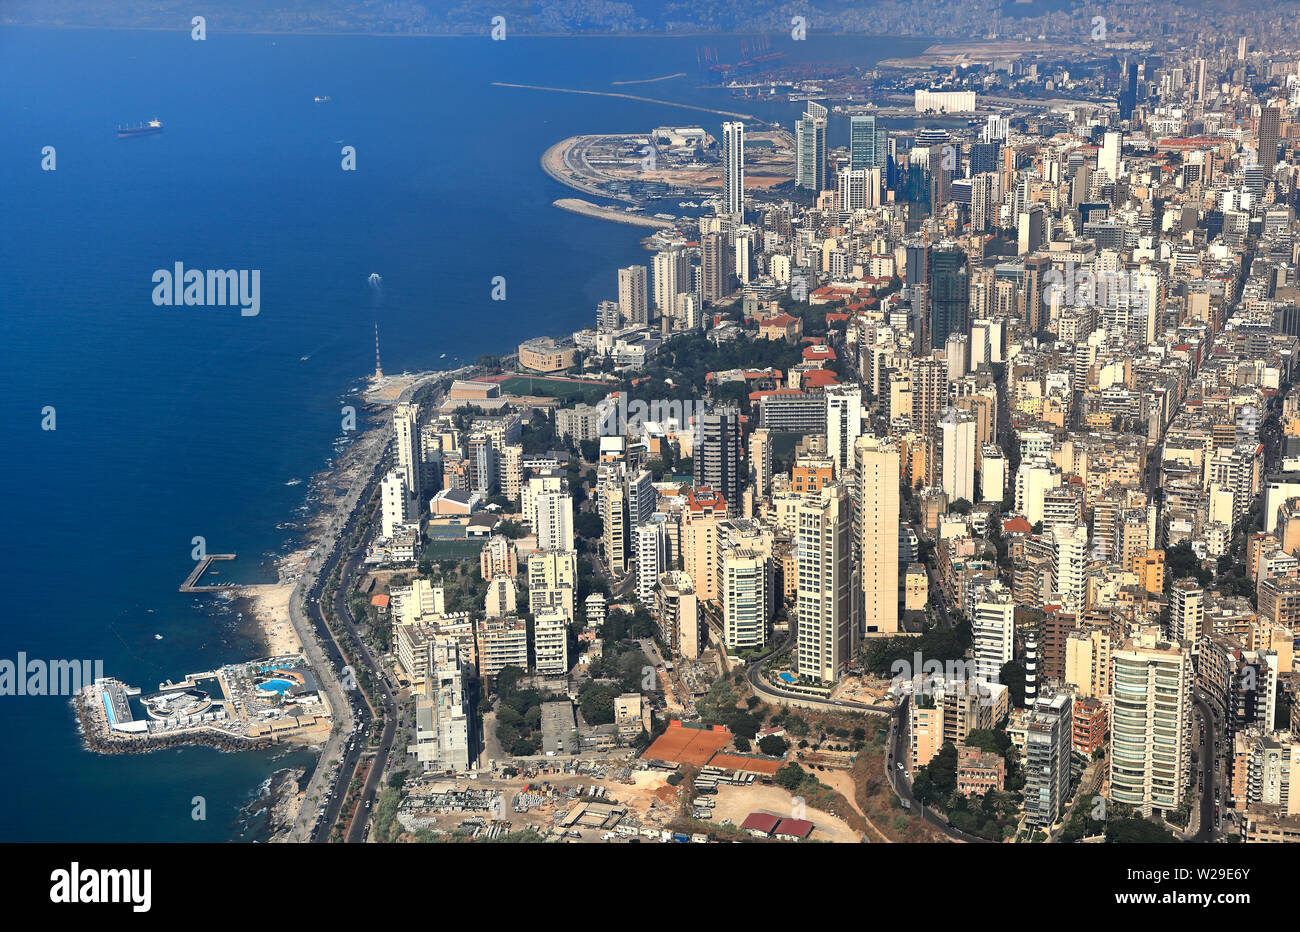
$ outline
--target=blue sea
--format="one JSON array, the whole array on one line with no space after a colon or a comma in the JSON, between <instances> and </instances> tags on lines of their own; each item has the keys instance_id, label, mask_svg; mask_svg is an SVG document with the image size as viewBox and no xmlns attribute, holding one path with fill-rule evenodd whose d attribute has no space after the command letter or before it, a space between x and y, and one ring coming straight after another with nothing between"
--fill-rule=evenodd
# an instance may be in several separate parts
<instances>
[{"instance_id":1,"label":"blue sea","mask_svg":"<svg viewBox=\"0 0 1300 932\"><path fill-rule=\"evenodd\" d=\"M0 657L101 660L105 673L148 688L167 678L248 658L254 649L233 613L215 597L178 594L197 535L211 552L238 552L217 579L256 583L270 578L269 556L286 551L292 531L276 526L302 517L308 477L323 467L340 432L340 410L374 366L373 321L378 314L385 371L448 367L541 333L561 334L592 324L596 301L616 296L616 268L650 258L639 244L645 230L573 215L552 207L554 198L573 194L540 171L544 148L572 134L700 124L717 135L724 117L650 103L491 86L496 81L615 91L746 112L790 125L802 105L732 101L725 91L696 86L697 39L314 37L223 35L210 29L205 42L174 32L0 29L0 342L0 408L5 436L0 581L8 605L0 621ZM308 751L228 754L198 747L138 756L100 756L83 751L68 697L0 697L0 841L258 841L258 822L242 813L274 769L312 763ZM178 262L191 269L260 269L261 313L245 318L236 307L155 307L152 274ZM920 51L925 41L810 37L806 43L773 42L796 59L864 62ZM163 134L118 140L116 125L162 119ZM739 37L708 40L731 60L739 57ZM376 312L366 279L381 274L384 294ZM492 278L505 276L507 301L491 301ZM341 170L342 147L355 146L357 171ZM678 73L689 77L629 86L611 84ZM43 148L54 147L55 171L42 171ZM199 796L207 818L192 818ZM55 430L41 429L52 407ZM846 133L832 124L832 145Z\"/></svg>"}]
</instances>

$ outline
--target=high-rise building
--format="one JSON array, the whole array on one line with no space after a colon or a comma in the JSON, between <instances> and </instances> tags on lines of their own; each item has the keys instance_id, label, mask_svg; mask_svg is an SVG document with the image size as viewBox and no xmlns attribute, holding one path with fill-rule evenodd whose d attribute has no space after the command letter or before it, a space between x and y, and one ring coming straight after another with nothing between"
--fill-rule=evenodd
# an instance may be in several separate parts
<instances>
[{"instance_id":1,"label":"high-rise building","mask_svg":"<svg viewBox=\"0 0 1300 932\"><path fill-rule=\"evenodd\" d=\"M744 205L744 124L739 121L722 123L723 168L724 172L723 207L724 212L737 218L743 217Z\"/></svg>"},{"instance_id":2,"label":"high-rise building","mask_svg":"<svg viewBox=\"0 0 1300 932\"><path fill-rule=\"evenodd\" d=\"M1066 611L1082 611L1085 606L1086 585L1086 569L1088 558L1088 533L1086 525L1072 526L1058 523L1051 528L1054 558L1053 567L1053 581L1056 594Z\"/></svg>"},{"instance_id":3,"label":"high-rise building","mask_svg":"<svg viewBox=\"0 0 1300 932\"><path fill-rule=\"evenodd\" d=\"M1098 155L1098 171L1105 174L1107 179L1112 183L1119 181L1122 140L1122 134L1115 132L1106 132L1103 137L1103 142Z\"/></svg>"},{"instance_id":4,"label":"high-rise building","mask_svg":"<svg viewBox=\"0 0 1300 932\"><path fill-rule=\"evenodd\" d=\"M955 246L933 248L930 252L927 270L927 286L929 345L933 348L943 348L950 333L966 333L969 328L969 278L966 252Z\"/></svg>"},{"instance_id":5,"label":"high-rise building","mask_svg":"<svg viewBox=\"0 0 1300 932\"><path fill-rule=\"evenodd\" d=\"M637 595L640 601L647 606L653 605L655 590L659 578L669 567L669 540L666 520L662 518L649 521L637 527L634 532L635 540Z\"/></svg>"},{"instance_id":6,"label":"high-rise building","mask_svg":"<svg viewBox=\"0 0 1300 932\"><path fill-rule=\"evenodd\" d=\"M619 309L624 319L631 326L644 326L650 322L649 316L647 286L647 270L645 266L636 265L618 270Z\"/></svg>"},{"instance_id":7,"label":"high-rise building","mask_svg":"<svg viewBox=\"0 0 1300 932\"><path fill-rule=\"evenodd\" d=\"M695 583L695 591L703 602L718 600L717 584L718 523L726 517L727 503L711 488L698 486L689 490L682 516L681 540L683 569Z\"/></svg>"},{"instance_id":8,"label":"high-rise building","mask_svg":"<svg viewBox=\"0 0 1300 932\"><path fill-rule=\"evenodd\" d=\"M888 159L888 144L887 130L883 123L878 124L875 115L861 115L850 117L849 168L855 170L874 168L885 169Z\"/></svg>"},{"instance_id":9,"label":"high-rise building","mask_svg":"<svg viewBox=\"0 0 1300 932\"><path fill-rule=\"evenodd\" d=\"M398 404L394 411L394 424L396 440L397 465L402 474L408 495L418 501L424 492L421 470L423 459L421 440L420 411L418 406L413 404Z\"/></svg>"},{"instance_id":10,"label":"high-rise building","mask_svg":"<svg viewBox=\"0 0 1300 932\"><path fill-rule=\"evenodd\" d=\"M1188 648L1159 640L1154 630L1146 629L1137 638L1124 641L1112 654L1112 691L1110 773L1111 800L1134 807L1148 817L1155 811L1169 812L1179 808L1188 783L1192 737L1192 707L1194 672Z\"/></svg>"},{"instance_id":11,"label":"high-rise building","mask_svg":"<svg viewBox=\"0 0 1300 932\"><path fill-rule=\"evenodd\" d=\"M862 631L865 635L892 634L898 632L898 607L900 576L899 557L900 497L900 452L891 440L867 435L856 440L854 451L858 495L857 510L860 586L862 594Z\"/></svg>"},{"instance_id":12,"label":"high-rise building","mask_svg":"<svg viewBox=\"0 0 1300 932\"><path fill-rule=\"evenodd\" d=\"M413 499L406 489L403 471L399 468L388 472L381 483L381 536L386 539L392 537L397 526L413 522Z\"/></svg>"},{"instance_id":13,"label":"high-rise building","mask_svg":"<svg viewBox=\"0 0 1300 932\"><path fill-rule=\"evenodd\" d=\"M773 470L771 431L765 428L758 428L751 433L749 444L749 483L756 496L764 498L771 494Z\"/></svg>"},{"instance_id":14,"label":"high-rise building","mask_svg":"<svg viewBox=\"0 0 1300 932\"><path fill-rule=\"evenodd\" d=\"M490 437L482 431L476 431L469 434L466 440L466 459L468 464L470 489L485 495L495 494L497 486L497 474L496 453Z\"/></svg>"},{"instance_id":15,"label":"high-rise building","mask_svg":"<svg viewBox=\"0 0 1300 932\"><path fill-rule=\"evenodd\" d=\"M656 615L662 638L674 654L690 658L698 658L700 649L698 596L688 572L670 571L661 576L656 595Z\"/></svg>"},{"instance_id":16,"label":"high-rise building","mask_svg":"<svg viewBox=\"0 0 1300 932\"><path fill-rule=\"evenodd\" d=\"M677 302L678 296L690 292L689 263L686 256L681 250L671 249L656 253L652 261L653 281L653 301L659 317L676 317L678 312Z\"/></svg>"},{"instance_id":17,"label":"high-rise building","mask_svg":"<svg viewBox=\"0 0 1300 932\"><path fill-rule=\"evenodd\" d=\"M1111 694L1111 635L1106 628L1098 626L1073 631L1067 636L1064 681L1080 698L1108 699Z\"/></svg>"},{"instance_id":18,"label":"high-rise building","mask_svg":"<svg viewBox=\"0 0 1300 932\"><path fill-rule=\"evenodd\" d=\"M995 581L981 588L981 594L975 602L972 618L972 652L976 667L976 674L979 678L993 682L999 681L1002 667L1013 659L1015 630L1014 621L1015 602L1010 591L999 582Z\"/></svg>"},{"instance_id":19,"label":"high-rise building","mask_svg":"<svg viewBox=\"0 0 1300 932\"><path fill-rule=\"evenodd\" d=\"M1123 86L1118 96L1118 107L1120 119L1124 121L1131 120L1137 101L1137 89L1138 65L1136 61L1129 60L1124 63L1122 74Z\"/></svg>"},{"instance_id":20,"label":"high-rise building","mask_svg":"<svg viewBox=\"0 0 1300 932\"><path fill-rule=\"evenodd\" d=\"M854 445L862 432L863 416L862 387L860 383L847 383L829 387L825 390L827 451L836 464L837 475L842 476L853 467Z\"/></svg>"},{"instance_id":21,"label":"high-rise building","mask_svg":"<svg viewBox=\"0 0 1300 932\"><path fill-rule=\"evenodd\" d=\"M1184 578L1172 582L1169 596L1170 622L1169 636L1172 640L1189 642L1194 645L1199 642L1202 634L1207 633L1204 628L1205 611L1204 592L1192 578Z\"/></svg>"},{"instance_id":22,"label":"high-rise building","mask_svg":"<svg viewBox=\"0 0 1300 932\"><path fill-rule=\"evenodd\" d=\"M717 408L700 416L699 433L694 455L695 482L696 486L706 486L717 492L727 503L728 513L735 514L739 511L741 476L740 469L740 411L732 407Z\"/></svg>"},{"instance_id":23,"label":"high-rise building","mask_svg":"<svg viewBox=\"0 0 1300 932\"><path fill-rule=\"evenodd\" d=\"M622 576L628 569L629 551L631 544L627 504L627 488L618 476L613 476L600 481L596 490L596 502L603 525L601 555L609 572L616 576Z\"/></svg>"},{"instance_id":24,"label":"high-rise building","mask_svg":"<svg viewBox=\"0 0 1300 932\"><path fill-rule=\"evenodd\" d=\"M913 359L911 376L912 402L912 427L923 437L933 436L937 431L939 413L948 403L948 386L946 360L930 357Z\"/></svg>"},{"instance_id":25,"label":"high-rise building","mask_svg":"<svg viewBox=\"0 0 1300 932\"><path fill-rule=\"evenodd\" d=\"M728 237L722 233L712 232L704 235L701 240L702 269L701 280L701 297L705 303L715 304L734 292L733 272L734 251L728 247Z\"/></svg>"},{"instance_id":26,"label":"high-rise building","mask_svg":"<svg viewBox=\"0 0 1300 932\"><path fill-rule=\"evenodd\" d=\"M1063 690L1038 696L1025 721L1024 776L1024 803L1026 824L1043 826L1051 825L1060 817L1069 794L1071 772L1072 722L1072 695Z\"/></svg>"},{"instance_id":27,"label":"high-rise building","mask_svg":"<svg viewBox=\"0 0 1300 932\"><path fill-rule=\"evenodd\" d=\"M574 550L573 514L572 497L565 491L545 490L537 494L534 500L536 519L534 527L538 549Z\"/></svg>"},{"instance_id":28,"label":"high-rise building","mask_svg":"<svg viewBox=\"0 0 1300 932\"><path fill-rule=\"evenodd\" d=\"M796 122L796 186L818 193L827 187L827 108L809 100L804 116Z\"/></svg>"},{"instance_id":29,"label":"high-rise building","mask_svg":"<svg viewBox=\"0 0 1300 932\"><path fill-rule=\"evenodd\" d=\"M976 498L974 482L977 446L976 435L976 419L967 411L953 407L944 407L941 412L938 423L942 449L941 485L950 503L962 499L973 504Z\"/></svg>"},{"instance_id":30,"label":"high-rise building","mask_svg":"<svg viewBox=\"0 0 1300 932\"><path fill-rule=\"evenodd\" d=\"M417 762L423 770L464 772L471 768L470 738L473 709L468 697L466 676L460 658L458 641L455 637L437 636L427 646L428 655L427 674L422 692L416 697L415 719L416 733L415 752Z\"/></svg>"},{"instance_id":31,"label":"high-rise building","mask_svg":"<svg viewBox=\"0 0 1300 932\"><path fill-rule=\"evenodd\" d=\"M577 560L576 551L548 549L537 551L529 555L527 563L528 579L528 610L535 615L543 610L561 610L569 620L574 619L577 578Z\"/></svg>"},{"instance_id":32,"label":"high-rise building","mask_svg":"<svg viewBox=\"0 0 1300 932\"><path fill-rule=\"evenodd\" d=\"M835 482L797 505L795 542L797 575L796 609L797 615L796 669L798 674L822 683L836 683L852 658L855 645L857 607L859 596L854 560L852 503L847 487ZM897 539L895 531L894 544L896 553Z\"/></svg>"},{"instance_id":33,"label":"high-rise building","mask_svg":"<svg viewBox=\"0 0 1300 932\"><path fill-rule=\"evenodd\" d=\"M1259 141L1258 164L1270 175L1277 163L1280 138L1280 109L1276 107L1264 107L1261 111L1259 130Z\"/></svg>"},{"instance_id":34,"label":"high-rise building","mask_svg":"<svg viewBox=\"0 0 1300 932\"><path fill-rule=\"evenodd\" d=\"M981 233L991 232L998 224L998 213L1001 203L1001 190L999 176L991 171L987 171L974 175L971 181L971 224L972 232Z\"/></svg>"},{"instance_id":35,"label":"high-rise building","mask_svg":"<svg viewBox=\"0 0 1300 932\"><path fill-rule=\"evenodd\" d=\"M724 548L719 558L719 592L721 603L724 640L729 653L763 646L767 641L768 609L773 600L771 562L768 556L758 550L742 546Z\"/></svg>"},{"instance_id":36,"label":"high-rise building","mask_svg":"<svg viewBox=\"0 0 1300 932\"><path fill-rule=\"evenodd\" d=\"M568 632L567 619L563 613L553 610L547 610L535 616L533 627L534 666L537 673L548 676L562 676L568 672Z\"/></svg>"}]
</instances>

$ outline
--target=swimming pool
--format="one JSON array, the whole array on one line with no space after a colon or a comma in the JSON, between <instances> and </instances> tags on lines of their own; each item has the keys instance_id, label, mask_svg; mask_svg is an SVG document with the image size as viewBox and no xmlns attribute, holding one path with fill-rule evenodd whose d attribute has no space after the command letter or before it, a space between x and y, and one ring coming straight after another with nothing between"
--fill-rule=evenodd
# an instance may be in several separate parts
<instances>
[{"instance_id":1,"label":"swimming pool","mask_svg":"<svg viewBox=\"0 0 1300 932\"><path fill-rule=\"evenodd\" d=\"M796 683L796 677L790 673L783 672L778 674L778 678L787 683Z\"/></svg>"},{"instance_id":2,"label":"swimming pool","mask_svg":"<svg viewBox=\"0 0 1300 932\"><path fill-rule=\"evenodd\" d=\"M292 689L295 684L286 679L274 678L258 684L256 688L260 691L268 692L285 693Z\"/></svg>"}]
</instances>

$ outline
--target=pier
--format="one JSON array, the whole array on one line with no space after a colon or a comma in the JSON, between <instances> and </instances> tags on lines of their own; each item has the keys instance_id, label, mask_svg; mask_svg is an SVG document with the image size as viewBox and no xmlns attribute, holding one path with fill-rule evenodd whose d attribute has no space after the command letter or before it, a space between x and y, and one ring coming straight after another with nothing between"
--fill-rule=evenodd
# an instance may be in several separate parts
<instances>
[{"instance_id":1,"label":"pier","mask_svg":"<svg viewBox=\"0 0 1300 932\"><path fill-rule=\"evenodd\" d=\"M207 571L213 562L218 560L227 561L236 559L236 554L211 554L199 561L195 568L178 589L182 593L214 592L231 587L233 583L222 583L214 585L198 585L198 581Z\"/></svg>"}]
</instances>

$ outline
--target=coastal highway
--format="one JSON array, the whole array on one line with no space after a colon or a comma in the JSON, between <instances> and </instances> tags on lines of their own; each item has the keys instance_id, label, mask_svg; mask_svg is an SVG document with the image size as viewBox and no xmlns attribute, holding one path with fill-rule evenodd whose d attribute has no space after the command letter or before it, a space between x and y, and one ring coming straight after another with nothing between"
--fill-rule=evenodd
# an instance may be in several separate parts
<instances>
[{"instance_id":1,"label":"coastal highway","mask_svg":"<svg viewBox=\"0 0 1300 932\"><path fill-rule=\"evenodd\" d=\"M383 434L384 441L362 492L352 503L344 526L336 533L327 568L320 573L310 592L308 601L317 630L334 651L333 661L341 668L342 659L332 635L325 624L319 600L323 589L323 580L328 580L341 559L345 561L333 596L335 617L340 619L359 647L359 656L353 660L365 667L381 695L381 710L373 709L360 689L353 690L349 698L360 724L355 737L345 747L345 753L332 785L332 794L316 826L313 841L327 841L332 827L340 816L347 792L363 756L373 754L373 762L357 802L356 814L344 839L348 843L364 842L366 826L396 733L397 707L383 670L382 662L376 659L362 638L347 602L362 564L367 542L374 530L373 509L369 504L385 469L392 436L392 427L386 427ZM462 377L473 369L469 367L449 373L434 373L411 384L398 396L397 403L407 403L422 386L432 379ZM383 715L384 725L378 746L372 751L367 746L367 734L376 714ZM338 543L349 539L358 525L365 528L356 545L345 558Z\"/></svg>"},{"instance_id":2,"label":"coastal highway","mask_svg":"<svg viewBox=\"0 0 1300 932\"><path fill-rule=\"evenodd\" d=\"M383 672L382 663L376 660L362 637L347 601L361 567L369 537L374 533L372 520L369 533L363 534L344 567L340 584L334 594L335 616L341 620L360 647L360 660L370 672L372 679L380 691L384 724L380 742L375 751L366 782L358 799L357 817L353 821L345 841L349 843L359 843L364 840L364 830L369 811L369 803L373 802L396 733L397 713L395 700ZM357 761L352 764L353 772L360 759L361 747L357 747ZM350 785L352 776L349 772L347 783L341 785ZM373 519L373 511L366 516ZM374 477L377 482L379 473Z\"/></svg>"},{"instance_id":3,"label":"coastal highway","mask_svg":"<svg viewBox=\"0 0 1300 932\"><path fill-rule=\"evenodd\" d=\"M311 841L328 842L330 829L338 817L349 785L364 747L364 739L374 715L359 689L354 687L349 690L343 704L354 724L340 730L340 742L331 750L341 754L338 770L328 776L328 797L320 817L312 827ZM345 663L338 645L325 622L320 600L325 581L331 578L342 557L342 542L348 540L356 527L360 513L355 503L342 525L335 533L333 546L307 592L305 602L316 639L324 647L331 671L344 669ZM380 455L357 499L357 503L368 503L383 471L385 457ZM327 774L330 748L328 744L322 754L316 773ZM346 577L339 587L339 592L346 592ZM385 452L389 446L386 442L382 448Z\"/></svg>"},{"instance_id":4,"label":"coastal highway","mask_svg":"<svg viewBox=\"0 0 1300 932\"><path fill-rule=\"evenodd\" d=\"M361 517L361 507L369 502L380 479L393 434L389 424L371 434L373 464L364 482L354 482L342 506L337 507L332 525L323 533L316 555L302 575L290 601L290 618L313 668L321 672L321 680L335 713L337 726L326 741L306 791L305 799L288 839L292 841L325 842L342 806L343 798L363 750L363 738L374 715L357 689L343 691L338 675L345 665L341 652L325 622L319 601L326 581L330 579L343 556L343 544L351 535ZM466 369L448 373L432 373L409 386L397 400L404 403L431 378L459 378ZM375 682L383 683L383 677L372 667ZM385 732L390 741L394 730L386 724ZM337 768L331 767L330 760L339 760ZM339 590L346 592L346 577Z\"/></svg>"}]
</instances>

